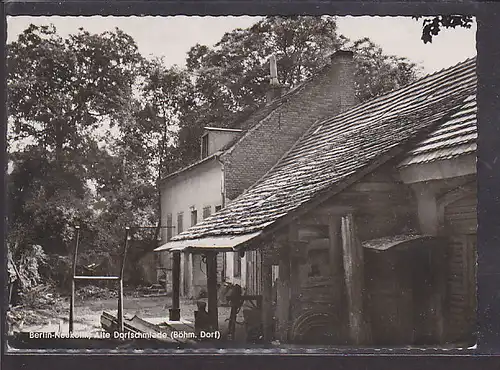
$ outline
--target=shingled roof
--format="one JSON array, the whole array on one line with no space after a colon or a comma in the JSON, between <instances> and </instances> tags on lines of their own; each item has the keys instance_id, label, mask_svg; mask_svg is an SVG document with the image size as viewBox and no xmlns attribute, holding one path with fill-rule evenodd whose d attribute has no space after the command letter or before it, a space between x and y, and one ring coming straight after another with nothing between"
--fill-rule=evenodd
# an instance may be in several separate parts
<instances>
[{"instance_id":1,"label":"shingled roof","mask_svg":"<svg viewBox=\"0 0 500 370\"><path fill-rule=\"evenodd\" d=\"M405 87L358 105L341 114L313 125L283 158L260 180L222 210L173 238L172 242L218 236L240 235L258 232L271 227L275 222L325 193L332 194L355 181L359 175L376 169L383 161L405 153L409 153L402 166L459 155L475 150L475 140L477 136L475 129L476 59L472 58L452 67L427 76ZM158 249L168 249L168 245Z\"/></svg>"},{"instance_id":2,"label":"shingled roof","mask_svg":"<svg viewBox=\"0 0 500 370\"><path fill-rule=\"evenodd\" d=\"M464 100L464 104L453 114L426 138L416 145L416 147L410 151L408 156L397 167L402 168L417 164L429 163L439 160L444 160L468 154L476 153L477 148L477 112L476 95L472 94Z\"/></svg>"},{"instance_id":3,"label":"shingled roof","mask_svg":"<svg viewBox=\"0 0 500 370\"><path fill-rule=\"evenodd\" d=\"M299 94L310 85L314 84L316 79L328 70L329 65L325 65L314 74L306 79L296 86L286 91L279 97L273 100L269 103L267 102L262 104L253 111L231 123L231 128L241 130L241 134L229 142L215 153L208 157L196 160L189 164L164 176L159 182L163 182L196 167L201 164L213 159L220 158L225 153L231 151L248 130L259 124L264 119L284 104L286 104L294 95Z\"/></svg>"}]
</instances>

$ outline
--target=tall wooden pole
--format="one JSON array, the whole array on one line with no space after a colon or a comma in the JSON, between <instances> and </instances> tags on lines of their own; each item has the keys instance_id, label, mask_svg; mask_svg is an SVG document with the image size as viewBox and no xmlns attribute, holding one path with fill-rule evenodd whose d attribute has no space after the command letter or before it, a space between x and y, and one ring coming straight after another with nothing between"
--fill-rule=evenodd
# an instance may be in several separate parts
<instances>
[{"instance_id":1,"label":"tall wooden pole","mask_svg":"<svg viewBox=\"0 0 500 370\"><path fill-rule=\"evenodd\" d=\"M70 302L69 323L69 333L73 332L74 315L75 297L75 281L76 271L77 257L79 242L79 238L80 228L81 227L77 226L75 227L76 231L76 238L74 254L73 259L72 273L71 284L71 295Z\"/></svg>"},{"instance_id":2,"label":"tall wooden pole","mask_svg":"<svg viewBox=\"0 0 500 370\"><path fill-rule=\"evenodd\" d=\"M209 252L206 254L207 274L208 312L211 324L213 330L218 330L218 326L217 287L217 252Z\"/></svg>"},{"instance_id":3,"label":"tall wooden pole","mask_svg":"<svg viewBox=\"0 0 500 370\"><path fill-rule=\"evenodd\" d=\"M262 265L262 285L263 289L262 294L262 311L263 331L264 341L269 343L272 339L273 320L272 313L272 303L273 299L272 292L273 288L272 273L272 266L271 262L266 259L265 253L263 257L264 259Z\"/></svg>"},{"instance_id":4,"label":"tall wooden pole","mask_svg":"<svg viewBox=\"0 0 500 370\"><path fill-rule=\"evenodd\" d=\"M126 227L125 239L123 252L122 256L122 260L119 278L119 285L118 308L117 318L118 322L118 328L119 332L123 332L124 329L123 326L123 280L126 257L128 246L129 233L130 229L129 227Z\"/></svg>"},{"instance_id":5,"label":"tall wooden pole","mask_svg":"<svg viewBox=\"0 0 500 370\"><path fill-rule=\"evenodd\" d=\"M173 254L172 279L172 307L169 311L169 321L180 321L180 270L181 258L180 251L174 251Z\"/></svg>"},{"instance_id":6,"label":"tall wooden pole","mask_svg":"<svg viewBox=\"0 0 500 370\"><path fill-rule=\"evenodd\" d=\"M342 236L343 258L349 317L350 336L352 343L356 345L363 344L367 338L366 337L363 308L364 302L364 263L362 247L356 236L354 223L352 213L342 217L341 230Z\"/></svg>"},{"instance_id":7,"label":"tall wooden pole","mask_svg":"<svg viewBox=\"0 0 500 370\"><path fill-rule=\"evenodd\" d=\"M277 292L278 297L277 310L277 318L278 322L277 335L278 339L282 342L286 342L288 339L289 324L290 302L290 245L285 245L280 249L279 272L279 278Z\"/></svg>"},{"instance_id":8,"label":"tall wooden pole","mask_svg":"<svg viewBox=\"0 0 500 370\"><path fill-rule=\"evenodd\" d=\"M343 281L342 254L342 246L340 242L341 238L340 239L341 227L340 216L329 216L328 226L329 240L329 258L331 271L332 285L332 296L337 304L346 304L343 300L343 296L345 293ZM332 312L335 316L339 316L339 312ZM334 310L338 310L337 306Z\"/></svg>"}]
</instances>

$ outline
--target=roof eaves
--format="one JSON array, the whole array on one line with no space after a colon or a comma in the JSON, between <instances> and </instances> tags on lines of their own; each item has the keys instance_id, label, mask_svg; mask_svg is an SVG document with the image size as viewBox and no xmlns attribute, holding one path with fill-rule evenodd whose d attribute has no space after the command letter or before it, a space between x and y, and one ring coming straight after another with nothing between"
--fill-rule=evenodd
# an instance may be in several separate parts
<instances>
[{"instance_id":1,"label":"roof eaves","mask_svg":"<svg viewBox=\"0 0 500 370\"><path fill-rule=\"evenodd\" d=\"M244 131L241 129L227 128L211 127L207 126L203 128L206 130L211 131L231 132L238 133Z\"/></svg>"},{"instance_id":2,"label":"roof eaves","mask_svg":"<svg viewBox=\"0 0 500 370\"><path fill-rule=\"evenodd\" d=\"M160 184L172 179L173 178L183 173L193 169L198 166L209 161L219 158L223 152L224 151L217 151L211 155L204 158L185 167L172 173L167 175L159 180Z\"/></svg>"}]
</instances>

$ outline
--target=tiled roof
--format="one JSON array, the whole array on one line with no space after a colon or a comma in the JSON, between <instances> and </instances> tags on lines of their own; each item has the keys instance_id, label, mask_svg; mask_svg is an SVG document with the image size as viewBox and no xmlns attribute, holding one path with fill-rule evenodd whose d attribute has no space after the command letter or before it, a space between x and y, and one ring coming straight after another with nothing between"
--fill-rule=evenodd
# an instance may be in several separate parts
<instances>
[{"instance_id":1,"label":"tiled roof","mask_svg":"<svg viewBox=\"0 0 500 370\"><path fill-rule=\"evenodd\" d=\"M404 167L415 164L429 163L438 160L443 160L467 154L475 153L477 148L477 114L476 95L474 93L465 99L465 104L445 122L443 123L426 138L419 143L399 165L399 167Z\"/></svg>"},{"instance_id":2,"label":"tiled roof","mask_svg":"<svg viewBox=\"0 0 500 370\"><path fill-rule=\"evenodd\" d=\"M284 104L287 103L290 98L298 94L308 86L314 84L316 79L321 76L324 72L328 70L329 65L325 65L323 68L296 86L283 93L280 97L275 99L269 103L262 104L257 109L241 119L233 122L234 130L240 130L242 133L232 140L219 150L215 155L219 157L226 152L231 151L232 149L244 135L248 130L254 127L276 110ZM167 175L160 180L162 181L167 180L195 167L202 163L206 162L207 158L194 162ZM212 155L209 159L212 159L216 156Z\"/></svg>"},{"instance_id":3,"label":"tiled roof","mask_svg":"<svg viewBox=\"0 0 500 370\"><path fill-rule=\"evenodd\" d=\"M222 210L173 238L172 240L187 240L210 236L243 234L260 231L333 187L348 183L363 171L374 170L380 159L391 155L396 150L409 150L426 137L429 141L413 150L412 157L423 153L425 144L435 148L435 156L442 155L437 150L449 150L462 144L459 137L469 137L469 130L454 136L455 129L469 120L462 121L459 117L468 116L472 103L471 96L475 95L477 82L474 58L447 69L425 77L401 89L368 101L334 117L313 125L276 166L271 169L265 176Z\"/></svg>"}]
</instances>

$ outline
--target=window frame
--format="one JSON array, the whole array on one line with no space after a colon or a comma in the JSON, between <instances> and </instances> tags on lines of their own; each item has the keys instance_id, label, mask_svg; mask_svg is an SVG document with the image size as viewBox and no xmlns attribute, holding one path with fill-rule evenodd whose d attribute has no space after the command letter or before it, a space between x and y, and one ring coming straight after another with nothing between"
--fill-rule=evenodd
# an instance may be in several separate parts
<instances>
[{"instance_id":1,"label":"window frame","mask_svg":"<svg viewBox=\"0 0 500 370\"><path fill-rule=\"evenodd\" d=\"M197 224L198 222L198 216L197 211L196 209L192 209L191 212L191 226L193 226Z\"/></svg>"},{"instance_id":2,"label":"window frame","mask_svg":"<svg viewBox=\"0 0 500 370\"><path fill-rule=\"evenodd\" d=\"M207 219L206 218L211 216L212 209L210 205L208 206L203 207L203 219Z\"/></svg>"},{"instance_id":3,"label":"window frame","mask_svg":"<svg viewBox=\"0 0 500 370\"><path fill-rule=\"evenodd\" d=\"M183 224L183 218L184 212L179 212L177 215L177 234L179 234L183 232L184 231Z\"/></svg>"},{"instance_id":4,"label":"window frame","mask_svg":"<svg viewBox=\"0 0 500 370\"><path fill-rule=\"evenodd\" d=\"M203 135L201 139L201 159L208 157L209 150L208 145L209 147L208 133L207 133Z\"/></svg>"},{"instance_id":5,"label":"window frame","mask_svg":"<svg viewBox=\"0 0 500 370\"><path fill-rule=\"evenodd\" d=\"M167 229L166 234L166 238L167 242L170 241L173 235L173 221L172 214L170 213L167 214L166 223L166 227Z\"/></svg>"}]
</instances>

